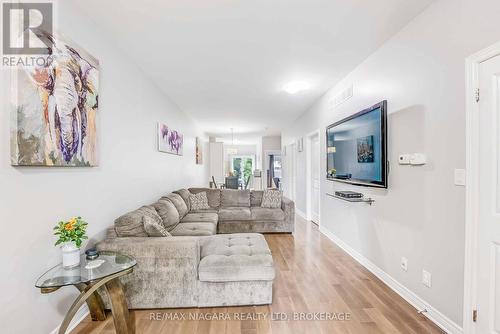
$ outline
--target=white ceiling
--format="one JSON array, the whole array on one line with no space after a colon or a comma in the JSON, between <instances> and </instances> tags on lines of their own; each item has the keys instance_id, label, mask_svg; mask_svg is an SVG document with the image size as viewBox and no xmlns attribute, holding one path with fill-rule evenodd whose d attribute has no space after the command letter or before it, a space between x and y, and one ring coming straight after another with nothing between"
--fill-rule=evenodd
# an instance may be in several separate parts
<instances>
[{"instance_id":1,"label":"white ceiling","mask_svg":"<svg viewBox=\"0 0 500 334\"><path fill-rule=\"evenodd\" d=\"M284 126L294 120L333 85L430 4L433 0L256 0L247 1L227 0L146 0L139 1L108 0L71 1L91 17L142 69L181 109L192 116L207 133L221 136L230 133L230 127L234 128L235 134L276 134ZM312 85L310 90L292 96L281 90L284 84L293 80L307 81Z\"/></svg>"}]
</instances>

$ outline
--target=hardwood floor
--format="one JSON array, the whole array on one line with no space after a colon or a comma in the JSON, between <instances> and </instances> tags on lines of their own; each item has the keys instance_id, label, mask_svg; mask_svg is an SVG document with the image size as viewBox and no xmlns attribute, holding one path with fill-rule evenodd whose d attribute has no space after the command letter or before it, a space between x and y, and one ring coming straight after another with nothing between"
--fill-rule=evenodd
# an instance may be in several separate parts
<instances>
[{"instance_id":1,"label":"hardwood floor","mask_svg":"<svg viewBox=\"0 0 500 334\"><path fill-rule=\"evenodd\" d=\"M367 333L443 333L438 327L421 315L410 305L347 254L319 232L316 225L297 217L295 235L265 235L272 251L277 271L277 275L274 285L273 304L268 306L209 308L199 309L138 310L131 311L131 316L136 325L136 333L141 334L163 333L236 334L281 333L344 333L362 334ZM109 314L105 322L94 322L88 317L73 330L72 334L106 334L115 333L112 319ZM314 317L314 312L318 312L316 320L307 320L299 317ZM209 316L219 316L215 321L203 320ZM279 315L289 317L286 321L280 320Z\"/></svg>"}]
</instances>

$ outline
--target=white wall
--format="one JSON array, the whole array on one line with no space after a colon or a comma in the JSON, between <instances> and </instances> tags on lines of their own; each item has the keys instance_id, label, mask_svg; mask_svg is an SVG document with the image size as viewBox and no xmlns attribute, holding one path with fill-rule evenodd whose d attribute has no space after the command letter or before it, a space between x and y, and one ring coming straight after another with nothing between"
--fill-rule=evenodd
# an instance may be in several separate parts
<instances>
[{"instance_id":1,"label":"white wall","mask_svg":"<svg viewBox=\"0 0 500 334\"><path fill-rule=\"evenodd\" d=\"M77 294L75 288L67 287L48 295L43 295L34 286L37 277L60 260L59 249L53 246L55 239L52 233L52 228L58 220L80 215L89 222L88 232L93 239L101 237L105 228L112 225L114 219L127 211L152 202L162 195L181 187L208 184L207 159L202 166L195 164L195 135L202 135L196 130L196 125L189 119L151 83L135 65L128 61L124 52L114 48L94 23L61 1L59 5L59 31L83 47L101 61L100 81L99 124L100 166L93 168L15 168L10 166L9 139L9 82L8 71L1 72L0 155L0 221L2 225L0 248L2 263L0 282L2 287L0 321L3 333L49 333L59 324ZM184 133L184 157L156 152L156 121L163 121Z\"/></svg>"},{"instance_id":2,"label":"white wall","mask_svg":"<svg viewBox=\"0 0 500 334\"><path fill-rule=\"evenodd\" d=\"M498 22L500 2L493 0L438 0L367 59L316 103L283 134L283 143L288 142L321 127L321 168L325 172L325 129L327 125L384 99L388 99L389 117L389 155L391 166L388 190L351 187L328 181L322 175L321 188L321 225L459 325L462 325L464 247L464 188L453 185L454 168L465 168L465 57L500 40L500 26ZM374 206L345 203L326 196L324 192L330 192L335 189L359 190L376 199ZM397 155L404 152L424 152L430 162L424 167L399 166L396 162ZM354 97L332 112L329 102L334 95L350 84L354 84ZM422 268L432 272L432 288L426 288L421 284ZM305 193L305 175L297 174L297 194ZM408 272L400 270L400 260L403 255L409 259ZM298 165L305 164L305 152L298 154ZM305 198L297 197L297 207L305 207ZM297 173L304 173L306 168L297 166Z\"/></svg>"}]
</instances>

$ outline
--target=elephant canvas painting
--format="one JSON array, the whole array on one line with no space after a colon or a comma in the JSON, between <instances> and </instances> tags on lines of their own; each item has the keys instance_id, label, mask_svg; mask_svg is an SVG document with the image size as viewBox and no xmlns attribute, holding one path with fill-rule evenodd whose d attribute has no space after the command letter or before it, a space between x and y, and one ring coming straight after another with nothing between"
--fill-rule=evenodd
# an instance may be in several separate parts
<instances>
[{"instance_id":1,"label":"elephant canvas painting","mask_svg":"<svg viewBox=\"0 0 500 334\"><path fill-rule=\"evenodd\" d=\"M11 131L11 154L12 166L52 166L89 167L98 165L97 146L97 124L99 92L99 61L73 43L59 36L47 36L53 42L46 57L46 63L42 66L25 67L16 69L13 82L13 113Z\"/></svg>"}]
</instances>

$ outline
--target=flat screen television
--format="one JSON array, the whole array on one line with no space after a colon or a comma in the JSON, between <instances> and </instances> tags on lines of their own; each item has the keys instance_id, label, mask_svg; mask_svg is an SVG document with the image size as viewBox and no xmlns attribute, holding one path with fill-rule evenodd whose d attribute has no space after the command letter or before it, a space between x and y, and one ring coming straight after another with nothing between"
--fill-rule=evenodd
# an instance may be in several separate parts
<instances>
[{"instance_id":1,"label":"flat screen television","mask_svg":"<svg viewBox=\"0 0 500 334\"><path fill-rule=\"evenodd\" d=\"M327 150L327 179L335 181L357 185L384 188L388 187L387 135L387 100L368 108L328 126L326 130Z\"/></svg>"}]
</instances>

